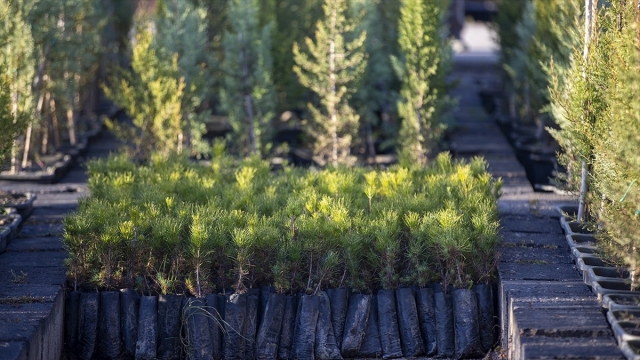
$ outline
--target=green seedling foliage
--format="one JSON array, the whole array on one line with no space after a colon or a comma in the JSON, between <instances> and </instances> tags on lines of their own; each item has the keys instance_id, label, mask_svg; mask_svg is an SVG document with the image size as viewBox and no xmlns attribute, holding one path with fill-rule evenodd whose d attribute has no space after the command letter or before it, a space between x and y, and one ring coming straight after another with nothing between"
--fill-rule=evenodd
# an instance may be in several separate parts
<instances>
[{"instance_id":1,"label":"green seedling foliage","mask_svg":"<svg viewBox=\"0 0 640 360\"><path fill-rule=\"evenodd\" d=\"M484 161L477 159L470 164L451 160L446 153L428 168L395 166L385 170L333 168L318 171L285 167L283 171L271 173L267 162L257 158L219 161L216 168L187 161L183 156L153 157L147 165L135 165L119 155L89 165L91 196L80 201L78 211L66 219L65 242L71 255L68 261L70 279L78 287L114 288L118 286L134 287L143 293L188 292L197 296L234 287L236 292L271 284L282 294L303 291L312 294L324 288L348 286L355 291L370 293L379 288L394 289L400 286L423 286L431 280L461 286L488 279L492 274L498 226L496 205L499 183L486 174Z\"/></svg>"}]
</instances>

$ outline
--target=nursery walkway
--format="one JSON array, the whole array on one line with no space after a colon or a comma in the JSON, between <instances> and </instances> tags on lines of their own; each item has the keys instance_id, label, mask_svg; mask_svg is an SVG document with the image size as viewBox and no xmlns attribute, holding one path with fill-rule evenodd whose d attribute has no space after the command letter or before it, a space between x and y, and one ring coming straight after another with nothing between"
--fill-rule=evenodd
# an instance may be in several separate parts
<instances>
[{"instance_id":1,"label":"nursery walkway","mask_svg":"<svg viewBox=\"0 0 640 360\"><path fill-rule=\"evenodd\" d=\"M32 214L23 223L20 233L9 245L6 252L0 255L0 360L27 359L57 359L62 352L63 340L64 293L63 288L66 277L64 263L67 254L63 247L62 238L63 227L62 222L65 215L76 208L78 198L87 195L87 179L82 160L73 166L61 182L51 185L10 183L0 181L0 191L27 191L37 194ZM86 157L100 156L113 149L115 142L105 135L92 141Z\"/></svg>"},{"instance_id":2,"label":"nursery walkway","mask_svg":"<svg viewBox=\"0 0 640 360\"><path fill-rule=\"evenodd\" d=\"M456 55L454 75L460 82L454 95L459 98L459 106L454 117L458 126L452 137L452 150L457 157L485 156L494 176L502 177L504 183L499 204L503 238L500 248L501 258L498 266L499 278L498 290L499 302L498 322L502 331L501 345L508 358L513 360L536 359L623 359L602 310L595 297L583 282L570 257L568 245L563 234L555 207L562 204L576 204L575 198L551 193L534 192L526 177L524 169L517 160L512 149L492 117L483 110L478 93L479 89L498 90L500 81L496 56L490 51L495 48L483 33L486 29L472 26L465 27L469 51Z\"/></svg>"}]
</instances>

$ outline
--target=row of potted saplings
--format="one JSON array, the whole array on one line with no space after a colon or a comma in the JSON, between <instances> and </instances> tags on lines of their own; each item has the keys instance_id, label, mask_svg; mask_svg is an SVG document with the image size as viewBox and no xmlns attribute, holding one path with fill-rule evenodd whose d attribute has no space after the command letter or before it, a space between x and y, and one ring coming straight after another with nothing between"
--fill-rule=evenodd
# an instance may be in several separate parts
<instances>
[{"instance_id":1,"label":"row of potted saplings","mask_svg":"<svg viewBox=\"0 0 640 360\"><path fill-rule=\"evenodd\" d=\"M346 288L336 288L309 294L286 295L277 293L270 287L248 289L245 293L209 294L204 299L179 295L139 296L133 289L85 293L76 291L70 293L66 302L65 337L67 355L72 358L89 359L96 355L106 359L134 358L139 359L292 359L390 358L429 356L465 358L481 356L494 346L494 305L491 285L475 284L472 288L443 291L437 283L426 287L400 288L396 290L379 290L373 295L352 292Z\"/></svg>"},{"instance_id":2,"label":"row of potted saplings","mask_svg":"<svg viewBox=\"0 0 640 360\"><path fill-rule=\"evenodd\" d=\"M559 209L561 213L561 223L573 256L586 284L589 285L607 311L607 317L619 345L626 356L630 359L636 358L640 350L640 291L634 289L632 285L631 273L626 269L615 265L616 261L607 258L603 248L609 246L605 238L599 238L587 225L573 220L578 210L571 206L564 206Z\"/></svg>"}]
</instances>

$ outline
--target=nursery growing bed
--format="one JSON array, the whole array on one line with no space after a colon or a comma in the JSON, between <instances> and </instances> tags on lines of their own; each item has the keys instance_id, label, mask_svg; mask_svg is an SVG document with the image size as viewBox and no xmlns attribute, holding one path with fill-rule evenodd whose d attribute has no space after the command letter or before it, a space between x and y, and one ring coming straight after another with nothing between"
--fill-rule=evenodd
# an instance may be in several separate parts
<instances>
[{"instance_id":1,"label":"nursery growing bed","mask_svg":"<svg viewBox=\"0 0 640 360\"><path fill-rule=\"evenodd\" d=\"M153 353L152 332L159 335L155 352L180 351L177 330L182 322L187 352L202 352L193 346L223 349L225 358L272 358L275 351L294 358L373 357L412 357L430 354L464 357L480 356L493 346L493 304L491 287L478 285L473 292L470 285L486 283L492 276L498 239L497 199L501 182L492 179L483 160L474 158L470 163L458 162L443 153L428 168L396 166L384 171L360 168L313 170L286 167L274 172L268 162L250 158L241 162L225 156L214 158L208 166L197 165L182 157L154 157L149 164L135 164L122 155L89 164L91 196L80 201L78 212L65 219L65 243L70 253L68 273L70 287L92 291L70 294L67 329L84 329L86 325L72 325L84 316L92 319L86 334L68 334L69 344L78 343L85 348L71 350L90 356L91 344L83 336L102 340L119 338L101 326L116 329L117 289L130 288L143 295L167 294L156 299L140 297L139 311L165 325L164 316L172 321L172 329L138 330L138 337L144 344L146 357ZM218 346L208 340L217 331L224 334ZM224 326L203 326L206 317ZM98 343L93 347L104 352L106 348ZM78 301L89 302L84 305L72 305ZM219 315L208 316L207 309Z\"/></svg>"},{"instance_id":2,"label":"nursery growing bed","mask_svg":"<svg viewBox=\"0 0 640 360\"><path fill-rule=\"evenodd\" d=\"M44 158L44 163L43 167L35 166L27 168L24 168L16 172L12 172L8 170L0 172L0 180L23 182L33 182L45 184L55 183L64 176L73 163L74 157L73 155L60 153L55 155ZM77 151L73 152L77 155Z\"/></svg>"},{"instance_id":3,"label":"nursery growing bed","mask_svg":"<svg viewBox=\"0 0 640 360\"><path fill-rule=\"evenodd\" d=\"M4 207L11 208L15 209L22 218L23 221L27 219L31 213L33 209L33 204L37 197L37 195L33 193L28 192L24 193L18 192L14 192L8 193L0 191L0 207Z\"/></svg>"},{"instance_id":4,"label":"nursery growing bed","mask_svg":"<svg viewBox=\"0 0 640 360\"><path fill-rule=\"evenodd\" d=\"M10 210L4 214L0 214L0 253L3 253L5 250L7 245L17 236L22 219L22 218L13 208L9 208Z\"/></svg>"}]
</instances>

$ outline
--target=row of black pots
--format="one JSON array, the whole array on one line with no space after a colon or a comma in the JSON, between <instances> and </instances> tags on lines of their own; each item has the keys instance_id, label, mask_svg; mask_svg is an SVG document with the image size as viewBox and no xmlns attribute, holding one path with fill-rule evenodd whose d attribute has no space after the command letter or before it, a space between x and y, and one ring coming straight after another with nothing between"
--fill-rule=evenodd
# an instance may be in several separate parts
<instances>
[{"instance_id":1,"label":"row of black pots","mask_svg":"<svg viewBox=\"0 0 640 360\"><path fill-rule=\"evenodd\" d=\"M33 209L33 205L37 197L36 193L28 192L14 192L4 193L0 190L0 207L3 207L13 209L21 216L24 222L31 214Z\"/></svg>"},{"instance_id":2,"label":"row of black pots","mask_svg":"<svg viewBox=\"0 0 640 360\"><path fill-rule=\"evenodd\" d=\"M44 184L50 184L55 183L62 179L78 158L86 153L89 142L100 134L102 127L102 123L98 122L93 128L83 133L78 139L76 145L67 145L58 149L55 154L47 155L42 155L40 159L47 167L34 166L33 168L25 168L18 172L4 171L0 171L0 180L19 182L32 182Z\"/></svg>"},{"instance_id":3,"label":"row of black pots","mask_svg":"<svg viewBox=\"0 0 640 360\"><path fill-rule=\"evenodd\" d=\"M542 137L547 140L542 142L537 134L538 130L535 126L513 126L509 123L497 121L503 133L513 148L516 157L523 167L528 180L536 191L557 191L558 174L564 172L564 168L558 163L556 153L559 149L557 143L552 140L549 134L545 132Z\"/></svg>"},{"instance_id":4,"label":"row of black pots","mask_svg":"<svg viewBox=\"0 0 640 360\"><path fill-rule=\"evenodd\" d=\"M630 272L624 268L611 265L601 258L596 239L593 233L581 223L572 220L576 217L577 209L573 207L559 207L561 215L560 222L578 269L581 273L585 282L598 298L607 313L607 318L617 341L624 355L629 359L640 360L640 291L632 291L632 282Z\"/></svg>"},{"instance_id":5,"label":"row of black pots","mask_svg":"<svg viewBox=\"0 0 640 360\"><path fill-rule=\"evenodd\" d=\"M4 252L13 239L18 235L20 227L22 223L22 216L17 212L15 208L0 208L0 220L2 221L0 224L0 254Z\"/></svg>"},{"instance_id":6,"label":"row of black pots","mask_svg":"<svg viewBox=\"0 0 640 360\"><path fill-rule=\"evenodd\" d=\"M277 295L272 288L253 289L243 294L217 295L212 293L204 298L190 298L179 295L140 296L131 289L90 293L70 292L66 305L65 332L66 352L69 358L80 359L294 359L392 358L427 356L466 358L481 357L494 346L493 294L490 285L481 284L469 289L457 289L445 294L438 286L378 291L376 295L353 294L347 289L331 289L312 295Z\"/></svg>"}]
</instances>

